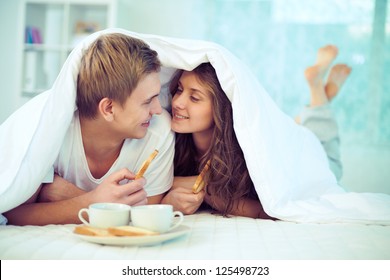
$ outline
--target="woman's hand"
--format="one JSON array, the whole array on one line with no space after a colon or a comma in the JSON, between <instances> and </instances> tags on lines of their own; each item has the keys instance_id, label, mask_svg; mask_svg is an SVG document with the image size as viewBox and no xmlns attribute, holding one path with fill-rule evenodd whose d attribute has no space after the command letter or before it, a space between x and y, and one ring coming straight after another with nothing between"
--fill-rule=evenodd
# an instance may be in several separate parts
<instances>
[{"instance_id":1,"label":"woman's hand","mask_svg":"<svg viewBox=\"0 0 390 280\"><path fill-rule=\"evenodd\" d=\"M196 194L192 193L192 188L196 180L197 176L191 176L187 177L175 177L172 187L162 200L162 203L166 204L170 204L174 206L175 211L180 211L186 215L195 213L199 208L203 202L205 193L205 191L202 191Z\"/></svg>"}]
</instances>

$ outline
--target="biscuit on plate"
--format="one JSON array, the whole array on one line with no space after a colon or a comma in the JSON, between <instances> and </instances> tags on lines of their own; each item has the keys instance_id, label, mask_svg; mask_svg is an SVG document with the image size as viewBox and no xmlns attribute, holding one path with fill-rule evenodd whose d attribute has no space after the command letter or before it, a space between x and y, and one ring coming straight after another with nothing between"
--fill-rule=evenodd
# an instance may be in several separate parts
<instances>
[{"instance_id":1,"label":"biscuit on plate","mask_svg":"<svg viewBox=\"0 0 390 280\"><path fill-rule=\"evenodd\" d=\"M79 226L75 227L74 232L74 233L79 234L91 236L107 237L111 237L114 236L110 233L109 233L107 229L103 229L82 225L84 226Z\"/></svg>"},{"instance_id":2,"label":"biscuit on plate","mask_svg":"<svg viewBox=\"0 0 390 280\"><path fill-rule=\"evenodd\" d=\"M116 236L145 236L158 235L159 233L145 229L132 226L119 226L117 227L112 227L108 228L108 233L109 233Z\"/></svg>"}]
</instances>

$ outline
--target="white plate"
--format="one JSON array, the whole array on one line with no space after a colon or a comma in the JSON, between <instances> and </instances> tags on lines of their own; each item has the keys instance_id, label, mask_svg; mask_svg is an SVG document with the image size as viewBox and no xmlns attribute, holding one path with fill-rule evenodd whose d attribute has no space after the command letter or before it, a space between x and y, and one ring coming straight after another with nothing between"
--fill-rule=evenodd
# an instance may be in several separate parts
<instances>
[{"instance_id":1,"label":"white plate","mask_svg":"<svg viewBox=\"0 0 390 280\"><path fill-rule=\"evenodd\" d=\"M190 231L190 227L183 225L181 225L169 232L157 235L147 236L140 236L118 237L108 237L90 236L79 234L73 233L75 235L83 240L94 243L108 245L126 246L133 245L139 245L137 246L146 245L153 245L161 243L181 236L186 234Z\"/></svg>"}]
</instances>

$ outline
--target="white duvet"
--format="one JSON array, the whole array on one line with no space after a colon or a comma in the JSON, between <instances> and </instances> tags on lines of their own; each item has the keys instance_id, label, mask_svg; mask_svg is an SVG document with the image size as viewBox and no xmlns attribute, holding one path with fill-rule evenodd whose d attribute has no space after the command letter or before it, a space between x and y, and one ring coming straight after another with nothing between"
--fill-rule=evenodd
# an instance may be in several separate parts
<instances>
[{"instance_id":1,"label":"white duvet","mask_svg":"<svg viewBox=\"0 0 390 280\"><path fill-rule=\"evenodd\" d=\"M69 56L52 88L34 98L9 117L0 127L0 214L26 201L35 191L51 167L60 149L62 141L75 110L76 81L82 52L99 34L118 32L144 40L157 51L163 66L161 78L163 83L167 83L174 69L192 69L201 63L209 61L215 68L222 87L232 102L234 126L239 142L243 150L251 176L264 209L269 215L279 219L300 222L345 222L390 224L390 195L375 193L349 193L339 186L328 166L327 158L318 140L310 131L295 124L293 120L279 109L246 66L228 51L219 45L209 42L177 39L151 35L139 34L119 29L109 29L91 35L76 47Z\"/></svg>"}]
</instances>

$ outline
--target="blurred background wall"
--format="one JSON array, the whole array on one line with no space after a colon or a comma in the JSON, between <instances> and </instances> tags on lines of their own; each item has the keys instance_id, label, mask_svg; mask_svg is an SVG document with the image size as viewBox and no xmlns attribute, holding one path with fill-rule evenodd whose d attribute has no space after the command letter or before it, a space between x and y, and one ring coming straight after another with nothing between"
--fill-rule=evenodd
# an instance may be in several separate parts
<instances>
[{"instance_id":1,"label":"blurred background wall","mask_svg":"<svg viewBox=\"0 0 390 280\"><path fill-rule=\"evenodd\" d=\"M346 63L354 69L339 95L332 103L340 128L344 169L343 186L356 191L380 191L390 193L390 20L389 16L390 8L386 0L191 0L116 0L114 26L142 33L149 33L182 38L202 39L216 42L226 47L246 63L282 110L293 117L308 102L309 94L303 74L304 69L315 62L317 48L327 44L336 44L340 51L335 63ZM17 73L20 60L16 51L19 40L18 35L14 30L20 28L20 13L23 0L0 0L1 43L0 48L0 80L2 87L0 95L0 123L23 103L17 96Z\"/></svg>"}]
</instances>

